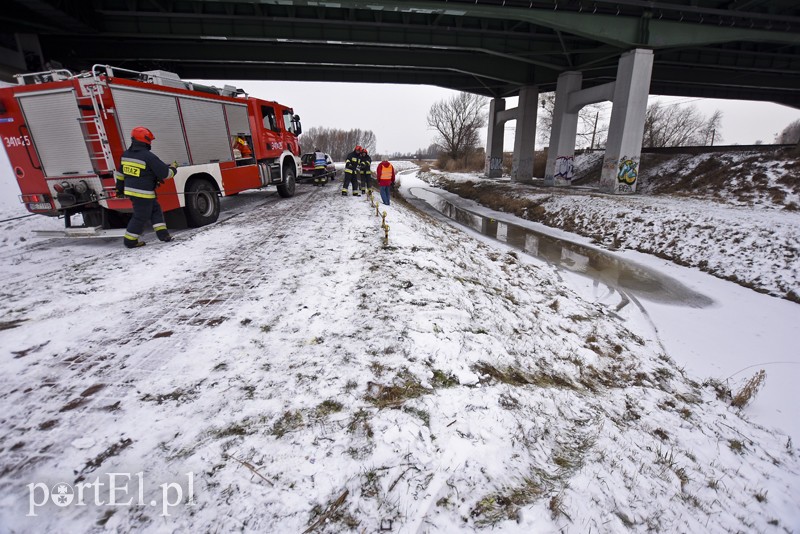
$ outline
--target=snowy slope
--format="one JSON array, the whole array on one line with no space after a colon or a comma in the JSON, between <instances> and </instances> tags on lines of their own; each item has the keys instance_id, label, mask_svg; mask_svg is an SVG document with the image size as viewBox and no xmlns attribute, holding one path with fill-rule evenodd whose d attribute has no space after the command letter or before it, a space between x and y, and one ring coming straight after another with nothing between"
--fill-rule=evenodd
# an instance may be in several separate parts
<instances>
[{"instance_id":1,"label":"snowy slope","mask_svg":"<svg viewBox=\"0 0 800 534\"><path fill-rule=\"evenodd\" d=\"M800 180L796 163L766 160L746 153L735 156L702 155L688 161L686 156L674 156L647 170L644 191L666 190L674 193L617 196L601 194L592 185L569 188L550 188L521 185L504 180L486 180L476 174L444 174L435 171L422 175L426 181L499 210L592 238L597 243L616 250L631 249L671 260L676 263L699 268L714 275L763 292L800 302L800 213L798 203ZM690 182L698 167L708 166L711 161L719 182L693 188ZM587 155L576 164L591 165L589 158L597 158L599 153ZM747 166L750 159L757 159L760 166L755 170ZM768 177L767 185L760 184L759 177ZM722 182L725 173L730 173L730 179ZM729 167L718 168L723 160Z\"/></svg>"},{"instance_id":2,"label":"snowy slope","mask_svg":"<svg viewBox=\"0 0 800 534\"><path fill-rule=\"evenodd\" d=\"M2 374L0 429L0 524L8 531L113 531L378 532L468 532L487 529L504 532L619 532L652 530L681 532L792 531L800 527L800 458L786 433L746 420L751 415L731 407L710 382L675 363L651 326L627 321L555 268L486 242L395 200L386 210L391 233L385 246L380 221L365 198L342 197L336 187L299 186L297 197L285 200L270 192L250 192L226 201L223 221L205 228L176 232L176 241L126 252L117 240L15 242L0 249L4 321L0 336ZM89 486L85 506L44 504L30 517L30 483L67 484L72 490L99 477L105 484L98 505ZM133 497L133 505L108 506L108 473L142 473L143 484L134 476L118 501ZM161 484L180 483L185 502L165 511Z\"/></svg>"}]
</instances>

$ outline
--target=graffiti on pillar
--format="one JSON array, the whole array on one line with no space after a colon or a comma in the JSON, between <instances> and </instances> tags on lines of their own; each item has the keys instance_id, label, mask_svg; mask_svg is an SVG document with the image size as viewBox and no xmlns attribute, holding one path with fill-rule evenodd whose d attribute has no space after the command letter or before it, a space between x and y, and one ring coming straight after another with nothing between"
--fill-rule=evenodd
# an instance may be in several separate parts
<instances>
[{"instance_id":1,"label":"graffiti on pillar","mask_svg":"<svg viewBox=\"0 0 800 534\"><path fill-rule=\"evenodd\" d=\"M490 157L489 160L489 170L491 171L502 170L502 158L500 157Z\"/></svg>"},{"instance_id":2,"label":"graffiti on pillar","mask_svg":"<svg viewBox=\"0 0 800 534\"><path fill-rule=\"evenodd\" d=\"M554 178L566 181L571 181L574 173L574 158L571 156L560 156L555 160Z\"/></svg>"},{"instance_id":3,"label":"graffiti on pillar","mask_svg":"<svg viewBox=\"0 0 800 534\"><path fill-rule=\"evenodd\" d=\"M619 160L618 165L617 179L620 184L626 184L629 186L633 186L637 179L638 161L631 158L624 157Z\"/></svg>"}]
</instances>

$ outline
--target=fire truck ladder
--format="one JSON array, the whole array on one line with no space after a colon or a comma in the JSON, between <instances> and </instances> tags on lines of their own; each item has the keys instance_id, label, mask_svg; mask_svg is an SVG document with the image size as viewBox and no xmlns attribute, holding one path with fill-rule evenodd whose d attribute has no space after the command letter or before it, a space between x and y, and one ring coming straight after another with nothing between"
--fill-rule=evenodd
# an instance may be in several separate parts
<instances>
[{"instance_id":1,"label":"fire truck ladder","mask_svg":"<svg viewBox=\"0 0 800 534\"><path fill-rule=\"evenodd\" d=\"M83 86L84 94L77 97L82 114L78 120L80 124L92 164L95 170L99 175L113 173L115 167L106 132L103 122L103 118L107 118L107 111L103 104L99 87L95 84L87 84Z\"/></svg>"}]
</instances>

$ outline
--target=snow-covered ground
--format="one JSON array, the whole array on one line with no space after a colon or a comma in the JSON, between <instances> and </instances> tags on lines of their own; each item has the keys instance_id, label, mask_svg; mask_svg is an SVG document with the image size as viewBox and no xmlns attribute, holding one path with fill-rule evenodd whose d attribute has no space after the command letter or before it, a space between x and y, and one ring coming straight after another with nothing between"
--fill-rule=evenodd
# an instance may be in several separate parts
<instances>
[{"instance_id":1,"label":"snow-covered ground","mask_svg":"<svg viewBox=\"0 0 800 534\"><path fill-rule=\"evenodd\" d=\"M0 340L0 526L6 531L499 532L791 532L800 529L798 428L791 425L798 395L790 388L774 390L773 375L793 373L798 360L789 350L799 306L639 253L623 253L679 279L716 302L701 309L641 301L642 305L618 308L618 299L603 287L395 200L386 210L390 231L386 245L380 219L365 198L341 197L338 187L316 188L302 184L293 199L279 199L273 191L248 192L224 201L221 222L201 229L177 231L169 245L151 239L147 248L124 250L118 240L43 240L30 237L30 229L58 223L36 217L3 223L6 240L0 243L3 319ZM727 377L735 393L762 363L768 378L756 401L742 411L718 396ZM403 191L425 185L411 167L400 178ZM10 171L3 167L4 199L16 195ZM23 215L17 206L0 205L0 219ZM794 359L795 365L766 365L766 360Z\"/></svg>"},{"instance_id":2,"label":"snow-covered ground","mask_svg":"<svg viewBox=\"0 0 800 534\"><path fill-rule=\"evenodd\" d=\"M475 174L458 174L426 173L425 179L432 183L454 182L462 187L458 192L476 198L488 196L502 200L520 216L586 236L607 247L636 250L700 269L758 290L800 301L800 163L769 159L769 154L754 155L746 152L722 155L704 154L691 159L683 155L672 156L642 171L642 195L612 196L598 193L595 182L572 188L553 188L521 186L508 180L484 180ZM576 168L590 167L602 157L601 152L576 157ZM647 194L663 190L680 192L673 194ZM704 176L708 179L694 184L697 175ZM731 180L724 180L725 173L731 173Z\"/></svg>"}]
</instances>

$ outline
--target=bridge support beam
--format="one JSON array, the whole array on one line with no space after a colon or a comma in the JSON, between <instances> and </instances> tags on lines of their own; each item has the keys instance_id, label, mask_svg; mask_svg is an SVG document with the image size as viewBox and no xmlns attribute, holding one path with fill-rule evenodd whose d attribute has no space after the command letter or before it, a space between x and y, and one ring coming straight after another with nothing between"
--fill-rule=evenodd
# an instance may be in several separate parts
<instances>
[{"instance_id":1,"label":"bridge support beam","mask_svg":"<svg viewBox=\"0 0 800 534\"><path fill-rule=\"evenodd\" d=\"M485 175L490 178L502 177L502 167L504 134L504 120L500 122L499 114L505 110L505 100L501 98L496 98L491 100L488 121L487 145L486 152Z\"/></svg>"},{"instance_id":2,"label":"bridge support beam","mask_svg":"<svg viewBox=\"0 0 800 534\"><path fill-rule=\"evenodd\" d=\"M579 112L585 105L608 100L613 102L612 113L600 185L601 191L617 194L635 193L636 189L653 58L652 50L636 49L623 54L618 65L616 81L581 90L582 76L581 72L564 72L558 78L547 164L545 172L545 185L558 186L571 185L574 172L573 164Z\"/></svg>"},{"instance_id":3,"label":"bridge support beam","mask_svg":"<svg viewBox=\"0 0 800 534\"><path fill-rule=\"evenodd\" d=\"M505 100L500 98L493 99L490 103L488 126L485 173L487 177L501 177L504 139L504 124L510 120L516 120L516 132L511 175L512 181L521 182L531 182L533 177L533 168L535 144L538 97L538 86L524 86L520 90L518 107L509 110L505 110Z\"/></svg>"},{"instance_id":4,"label":"bridge support beam","mask_svg":"<svg viewBox=\"0 0 800 534\"><path fill-rule=\"evenodd\" d=\"M653 60L652 50L637 49L624 53L619 61L614 91L612 112L600 184L601 190L608 193L623 194L636 192L643 135Z\"/></svg>"},{"instance_id":5,"label":"bridge support beam","mask_svg":"<svg viewBox=\"0 0 800 534\"><path fill-rule=\"evenodd\" d=\"M514 182L532 183L533 173L538 103L538 86L525 86L520 89L518 106L516 110L516 128L511 177Z\"/></svg>"},{"instance_id":6,"label":"bridge support beam","mask_svg":"<svg viewBox=\"0 0 800 534\"><path fill-rule=\"evenodd\" d=\"M545 171L545 185L566 186L570 185L573 177L573 164L578 121L578 115L579 109L571 112L568 105L570 95L579 91L582 83L582 74L578 72L564 72L558 77L554 110L552 120L550 143Z\"/></svg>"}]
</instances>

